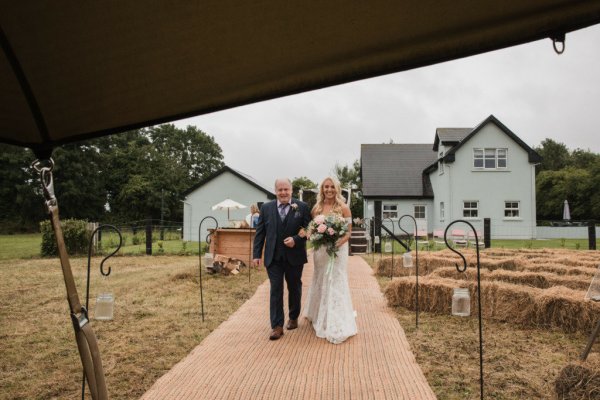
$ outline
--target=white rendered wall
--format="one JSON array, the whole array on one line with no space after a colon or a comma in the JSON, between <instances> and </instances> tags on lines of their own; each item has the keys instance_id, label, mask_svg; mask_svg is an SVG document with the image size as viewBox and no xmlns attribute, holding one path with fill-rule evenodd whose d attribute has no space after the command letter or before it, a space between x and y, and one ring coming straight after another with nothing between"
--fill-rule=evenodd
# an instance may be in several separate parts
<instances>
[{"instance_id":1,"label":"white rendered wall","mask_svg":"<svg viewBox=\"0 0 600 400\"><path fill-rule=\"evenodd\" d=\"M446 224L457 219L467 219L479 230L483 231L483 218L491 218L492 238L521 239L536 238L535 183L535 170L533 165L528 162L528 153L493 123L489 123L460 148L455 155L455 162L445 166L444 176L447 174L448 193L444 193L444 185L434 186L435 199L436 203L439 189L441 196L447 196L448 202L446 206ZM473 164L473 148L507 148L507 168L503 170L474 169ZM479 217L468 219L463 217L463 201L479 201ZM519 218L504 218L504 201L518 201L520 205Z\"/></svg>"},{"instance_id":2,"label":"white rendered wall","mask_svg":"<svg viewBox=\"0 0 600 400\"><path fill-rule=\"evenodd\" d=\"M198 241L198 230L201 219L207 216L211 216L217 219L220 227L226 227L230 225L227 216L227 211L212 210L212 206L228 198L229 198L248 207L244 209L230 211L230 220L244 220L246 215L250 213L250 205L260 202L265 202L270 201L264 192L233 174L226 171L186 196L184 203L184 241ZM204 227L209 228L213 228L215 223L211 220L206 220L202 228L202 239L203 241L207 233Z\"/></svg>"}]
</instances>

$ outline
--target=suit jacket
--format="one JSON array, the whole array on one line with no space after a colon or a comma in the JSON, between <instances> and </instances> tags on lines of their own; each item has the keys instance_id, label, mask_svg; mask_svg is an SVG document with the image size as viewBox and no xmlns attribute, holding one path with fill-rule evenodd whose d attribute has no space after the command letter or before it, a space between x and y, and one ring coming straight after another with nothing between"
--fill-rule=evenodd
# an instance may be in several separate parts
<instances>
[{"instance_id":1,"label":"suit jacket","mask_svg":"<svg viewBox=\"0 0 600 400\"><path fill-rule=\"evenodd\" d=\"M287 237L293 237L295 244L294 248L289 248L285 245L283 250L286 261L292 265L301 265L307 263L306 242L306 238L301 238L298 234L301 228L306 228L311 219L310 211L307 204L296 199L292 198L289 204L292 204L284 221L281 220L277 207L277 200L270 201L262 205L259 220L256 228L256 232L253 250L253 258L257 259L261 258L263 247L264 244L264 263L267 268L273 263L276 250L276 246L282 243L278 243L278 233L280 242ZM297 205L295 210L293 204Z\"/></svg>"}]
</instances>

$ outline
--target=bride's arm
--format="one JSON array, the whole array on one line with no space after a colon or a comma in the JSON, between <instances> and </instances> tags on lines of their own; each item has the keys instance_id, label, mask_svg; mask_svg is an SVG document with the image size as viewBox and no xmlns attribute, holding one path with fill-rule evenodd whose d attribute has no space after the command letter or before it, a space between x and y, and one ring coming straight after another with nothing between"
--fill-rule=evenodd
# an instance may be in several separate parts
<instances>
[{"instance_id":1,"label":"bride's arm","mask_svg":"<svg viewBox=\"0 0 600 400\"><path fill-rule=\"evenodd\" d=\"M342 212L342 216L350 221L348 224L348 229L347 233L336 242L336 245L339 249L344 243L348 242L351 236L352 222L351 217L351 213L350 209L347 205L343 205Z\"/></svg>"}]
</instances>

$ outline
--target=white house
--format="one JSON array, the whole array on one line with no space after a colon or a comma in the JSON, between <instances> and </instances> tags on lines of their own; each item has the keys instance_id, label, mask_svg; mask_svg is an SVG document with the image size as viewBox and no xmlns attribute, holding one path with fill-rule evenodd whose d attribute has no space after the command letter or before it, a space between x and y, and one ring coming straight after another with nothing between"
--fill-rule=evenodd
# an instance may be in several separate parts
<instances>
[{"instance_id":1,"label":"white house","mask_svg":"<svg viewBox=\"0 0 600 400\"><path fill-rule=\"evenodd\" d=\"M184 192L184 211L183 224L184 236L183 241L198 241L199 222L206 216L211 216L218 220L219 227L229 227L229 220L244 220L245 216L250 213L250 204L260 204L275 198L274 193L256 181L252 177L226 166L217 172L198 183ZM248 207L240 210L231 210L228 219L226 210L212 210L212 206L226 199L229 198ZM214 222L206 219L206 228L214 227Z\"/></svg>"},{"instance_id":2,"label":"white house","mask_svg":"<svg viewBox=\"0 0 600 400\"><path fill-rule=\"evenodd\" d=\"M433 144L362 144L361 149L361 160L365 218L376 217L389 218L397 224L397 219L404 214L412 215L418 222L419 228L431 233L435 230L444 229L452 220L463 219L469 221L478 230L483 231L483 218L491 218L491 238L536 238L536 228L535 165L541 161L541 157L496 118L492 114L475 128L437 128ZM407 219L402 225L406 229L412 226Z\"/></svg>"}]
</instances>

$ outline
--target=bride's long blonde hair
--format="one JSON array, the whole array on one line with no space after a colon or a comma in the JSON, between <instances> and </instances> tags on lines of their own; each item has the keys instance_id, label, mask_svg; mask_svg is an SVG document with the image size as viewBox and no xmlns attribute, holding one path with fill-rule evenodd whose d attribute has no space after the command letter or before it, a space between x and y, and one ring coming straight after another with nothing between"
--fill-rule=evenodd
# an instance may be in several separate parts
<instances>
[{"instance_id":1,"label":"bride's long blonde hair","mask_svg":"<svg viewBox=\"0 0 600 400\"><path fill-rule=\"evenodd\" d=\"M319 192L317 195L317 200L315 205L312 210L313 215L322 214L324 207L324 202L325 198L324 191L324 185L327 180L331 181L335 187L336 193L335 202L332 208L332 212L342 215L343 205L345 204L345 200L341 193L341 186L338 180L331 176L327 176L329 177L324 178L319 187Z\"/></svg>"}]
</instances>

